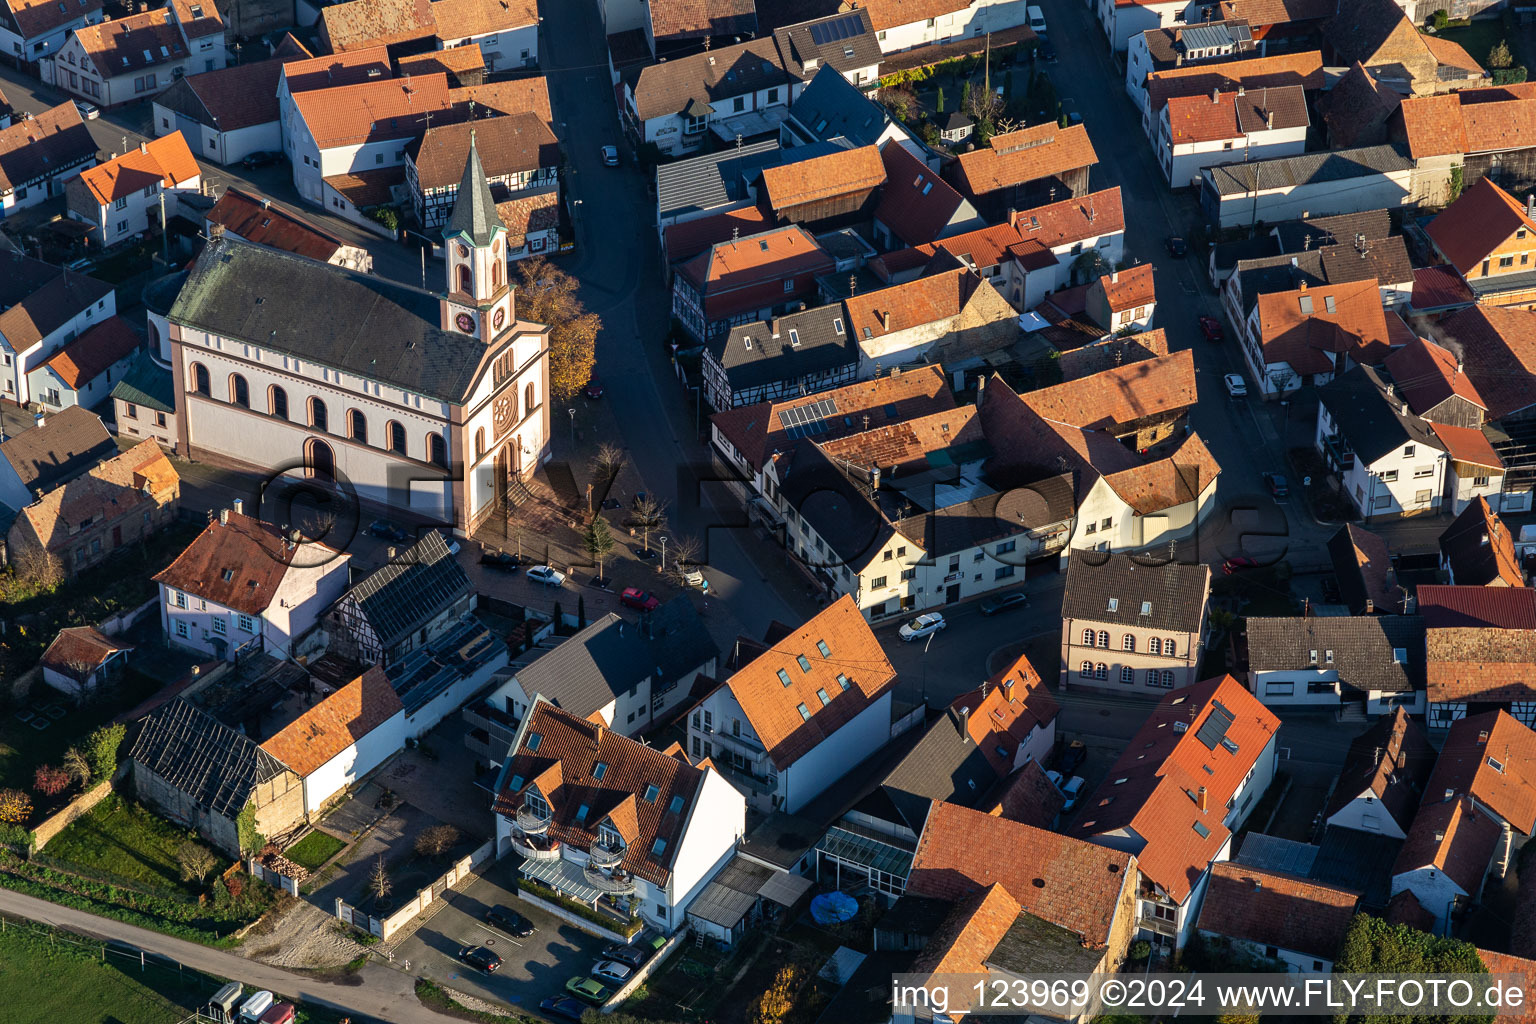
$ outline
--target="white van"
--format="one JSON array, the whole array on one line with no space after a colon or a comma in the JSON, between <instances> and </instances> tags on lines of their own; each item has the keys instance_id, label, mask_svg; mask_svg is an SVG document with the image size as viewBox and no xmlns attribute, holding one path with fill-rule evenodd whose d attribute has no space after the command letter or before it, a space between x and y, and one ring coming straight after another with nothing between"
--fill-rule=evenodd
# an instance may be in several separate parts
<instances>
[{"instance_id":1,"label":"white van","mask_svg":"<svg viewBox=\"0 0 1536 1024\"><path fill-rule=\"evenodd\" d=\"M241 1005L239 1020L243 1023L259 1024L262 1014L272 1007L275 1000L272 992L263 990L255 993Z\"/></svg>"},{"instance_id":2,"label":"white van","mask_svg":"<svg viewBox=\"0 0 1536 1024\"><path fill-rule=\"evenodd\" d=\"M1038 6L1031 5L1027 7L1028 27L1039 36L1047 33L1047 24L1042 9Z\"/></svg>"}]
</instances>

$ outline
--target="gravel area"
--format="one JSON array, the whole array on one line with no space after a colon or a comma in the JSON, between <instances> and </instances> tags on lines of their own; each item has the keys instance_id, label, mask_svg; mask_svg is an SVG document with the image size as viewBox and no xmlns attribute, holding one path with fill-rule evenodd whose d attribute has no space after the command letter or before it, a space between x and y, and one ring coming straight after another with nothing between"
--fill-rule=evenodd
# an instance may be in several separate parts
<instances>
[{"instance_id":1,"label":"gravel area","mask_svg":"<svg viewBox=\"0 0 1536 1024\"><path fill-rule=\"evenodd\" d=\"M508 1010L506 1006L493 1003L462 992L458 990L443 987L442 991L454 1002L470 1011L507 1016Z\"/></svg>"},{"instance_id":2,"label":"gravel area","mask_svg":"<svg viewBox=\"0 0 1536 1024\"><path fill-rule=\"evenodd\" d=\"M248 958L279 967L314 969L338 968L345 965L367 951L365 947L337 928L341 922L311 904L298 899L274 919L261 935L251 934L239 948L240 953Z\"/></svg>"}]
</instances>

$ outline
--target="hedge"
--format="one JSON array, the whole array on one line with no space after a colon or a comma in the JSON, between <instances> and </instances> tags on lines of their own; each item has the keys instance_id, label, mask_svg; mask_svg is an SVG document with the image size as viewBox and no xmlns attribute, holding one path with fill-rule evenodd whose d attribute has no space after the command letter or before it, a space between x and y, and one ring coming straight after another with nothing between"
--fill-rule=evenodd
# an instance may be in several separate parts
<instances>
[{"instance_id":1,"label":"hedge","mask_svg":"<svg viewBox=\"0 0 1536 1024\"><path fill-rule=\"evenodd\" d=\"M613 917L600 913L584 903L573 899L544 884L531 879L521 878L516 881L520 889L524 889L539 898L553 903L601 927L629 938L641 930L643 924L638 917L631 917L627 925L621 926Z\"/></svg>"}]
</instances>

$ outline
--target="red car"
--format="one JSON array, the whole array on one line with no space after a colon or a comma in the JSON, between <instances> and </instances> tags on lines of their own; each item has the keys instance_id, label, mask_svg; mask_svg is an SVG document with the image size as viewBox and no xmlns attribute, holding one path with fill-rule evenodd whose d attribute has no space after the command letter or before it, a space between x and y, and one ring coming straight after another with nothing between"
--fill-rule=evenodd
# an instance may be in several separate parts
<instances>
[{"instance_id":1,"label":"red car","mask_svg":"<svg viewBox=\"0 0 1536 1024\"><path fill-rule=\"evenodd\" d=\"M1259 568L1259 564L1254 559L1244 556L1235 556L1224 561L1222 568L1224 574L1230 575L1235 573Z\"/></svg>"},{"instance_id":2,"label":"red car","mask_svg":"<svg viewBox=\"0 0 1536 1024\"><path fill-rule=\"evenodd\" d=\"M587 398L596 400L602 398L604 392L604 388L601 382L593 377L583 389L583 393Z\"/></svg>"},{"instance_id":3,"label":"red car","mask_svg":"<svg viewBox=\"0 0 1536 1024\"><path fill-rule=\"evenodd\" d=\"M653 611L658 608L661 602L657 597L650 593L637 588L632 587L624 589L621 595L621 602L624 606L648 612Z\"/></svg>"},{"instance_id":4,"label":"red car","mask_svg":"<svg viewBox=\"0 0 1536 1024\"><path fill-rule=\"evenodd\" d=\"M1198 319L1198 326L1205 340L1212 342L1220 342L1225 338L1221 322L1215 318L1201 315Z\"/></svg>"}]
</instances>

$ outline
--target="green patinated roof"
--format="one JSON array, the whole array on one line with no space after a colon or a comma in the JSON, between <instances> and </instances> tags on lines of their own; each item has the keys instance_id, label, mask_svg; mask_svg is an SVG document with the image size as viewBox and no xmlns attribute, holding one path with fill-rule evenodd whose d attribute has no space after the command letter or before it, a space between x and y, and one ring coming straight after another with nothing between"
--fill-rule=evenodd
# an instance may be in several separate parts
<instances>
[{"instance_id":1,"label":"green patinated roof","mask_svg":"<svg viewBox=\"0 0 1536 1024\"><path fill-rule=\"evenodd\" d=\"M112 397L141 407L167 413L174 412L174 384L171 371L156 364L148 353L140 353L124 377L120 379L111 392Z\"/></svg>"}]
</instances>

